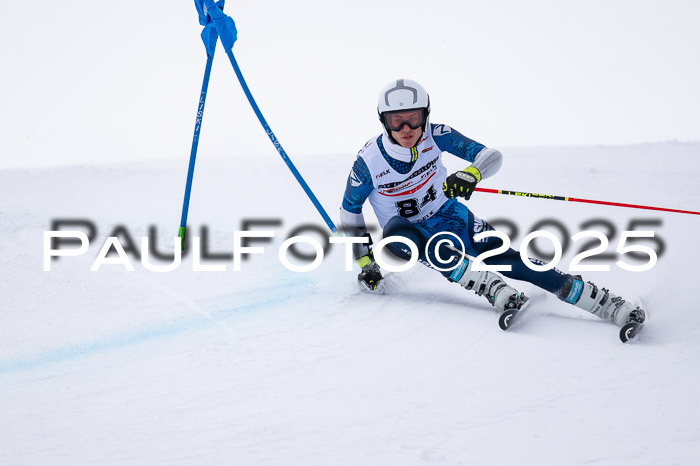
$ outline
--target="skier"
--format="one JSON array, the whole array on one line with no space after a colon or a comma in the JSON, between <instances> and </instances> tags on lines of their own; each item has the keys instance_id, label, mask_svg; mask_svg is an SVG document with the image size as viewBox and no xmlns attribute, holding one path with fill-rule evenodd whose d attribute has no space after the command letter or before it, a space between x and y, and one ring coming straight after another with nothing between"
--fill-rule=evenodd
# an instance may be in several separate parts
<instances>
[{"instance_id":1,"label":"skier","mask_svg":"<svg viewBox=\"0 0 700 466\"><path fill-rule=\"evenodd\" d=\"M420 263L430 266L437 263L431 251L425 252L426 241L434 235L444 232L455 234L463 241L467 255L473 257L503 245L500 238L489 237L479 242L473 240L473 235L493 228L470 211L458 198L469 199L480 180L493 176L501 168L502 154L466 137L447 125L429 123L430 105L429 96L420 84L407 78L390 82L379 94L377 111L384 130L382 134L371 138L359 152L349 175L340 213L344 233L349 236L368 236L369 243L353 245L354 256L361 269L358 280L361 287L368 292L382 292L384 279L372 253L371 242L362 212L364 202L369 199L385 236L403 236L418 246ZM529 282L555 295L560 299L620 326L631 322L644 323L645 311L602 288L556 269L536 272L524 265L518 252L510 248L506 252L484 260L485 264L510 265L513 269L501 273L506 277ZM505 282L503 277L493 272L472 270L472 260L452 253L451 262L442 269L458 264L454 269L441 272L448 280L484 296L498 310L520 309L527 297ZM471 163L468 167L448 176L441 160L443 152L448 152ZM410 259L410 251L400 243L390 243L386 247L397 256ZM530 259L532 263L542 265L542 261ZM438 253L444 262L445 254Z\"/></svg>"}]
</instances>

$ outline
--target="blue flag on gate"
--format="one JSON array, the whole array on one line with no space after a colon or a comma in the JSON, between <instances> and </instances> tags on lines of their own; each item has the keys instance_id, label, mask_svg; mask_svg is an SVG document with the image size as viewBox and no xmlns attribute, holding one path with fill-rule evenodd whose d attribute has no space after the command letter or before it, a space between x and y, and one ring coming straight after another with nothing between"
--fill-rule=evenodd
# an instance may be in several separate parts
<instances>
[{"instance_id":1,"label":"blue flag on gate","mask_svg":"<svg viewBox=\"0 0 700 466\"><path fill-rule=\"evenodd\" d=\"M220 0L215 4L211 2L212 6L206 5L204 0L194 0L195 6L197 10L200 24L204 27L201 37L206 49L208 56L214 56L217 38L219 35L217 32L217 26L225 33L222 37L222 43L227 50L231 48L236 39L237 33L233 20L229 17L223 14L225 0ZM221 23L223 18L223 24L217 25L217 23Z\"/></svg>"},{"instance_id":2,"label":"blue flag on gate","mask_svg":"<svg viewBox=\"0 0 700 466\"><path fill-rule=\"evenodd\" d=\"M220 38L225 50L231 50L237 38L237 30L233 19L229 16L223 13L224 0L221 0L215 4L213 0L195 0L195 4L199 13L200 23L205 26L202 36L208 54L210 52L211 40L211 32L207 32L208 27ZM216 39L214 38L213 42L215 46ZM211 50L213 54L213 46Z\"/></svg>"}]
</instances>

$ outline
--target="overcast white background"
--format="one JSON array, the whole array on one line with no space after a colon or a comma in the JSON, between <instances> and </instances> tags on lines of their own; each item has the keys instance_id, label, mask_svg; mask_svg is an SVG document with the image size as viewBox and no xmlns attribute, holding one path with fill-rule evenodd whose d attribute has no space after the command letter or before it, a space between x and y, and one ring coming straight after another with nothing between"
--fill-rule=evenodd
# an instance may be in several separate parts
<instances>
[{"instance_id":1,"label":"overcast white background","mask_svg":"<svg viewBox=\"0 0 700 466\"><path fill-rule=\"evenodd\" d=\"M700 27L700 1L434 1L362 1L348 2L302 1L230 2L225 9L236 20L239 36L233 50L263 113L289 154L353 154L380 128L375 113L377 92L392 78L409 77L423 83L432 97L432 121L447 123L488 146L500 148L541 145L622 144L675 140L700 141ZM196 108L206 59L193 2L57 2L1 2L0 46L2 99L0 107L1 168L26 167L164 158L188 159ZM219 44L211 79L200 148L200 157L255 155L273 150L242 93L225 54Z\"/></svg>"}]
</instances>

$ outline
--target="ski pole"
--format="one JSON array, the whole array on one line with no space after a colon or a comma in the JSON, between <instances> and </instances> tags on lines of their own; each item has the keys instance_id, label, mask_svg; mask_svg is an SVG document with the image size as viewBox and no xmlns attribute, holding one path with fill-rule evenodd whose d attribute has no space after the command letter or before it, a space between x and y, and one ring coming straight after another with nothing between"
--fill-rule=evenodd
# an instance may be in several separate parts
<instances>
[{"instance_id":1,"label":"ski pole","mask_svg":"<svg viewBox=\"0 0 700 466\"><path fill-rule=\"evenodd\" d=\"M287 154L269 126L261 112L251 93L232 52L232 48L236 38L236 31L234 23L232 19L216 8L212 0L203 0L206 6L216 28L222 43L244 92L260 123L271 141L282 158L315 207L333 234L337 234L337 228Z\"/></svg>"},{"instance_id":2,"label":"ski pole","mask_svg":"<svg viewBox=\"0 0 700 466\"><path fill-rule=\"evenodd\" d=\"M539 194L497 189L479 188L475 188L475 191L498 194L511 195L523 197L529 197L556 200L574 202L588 203L606 205L630 208L653 210L678 213L700 215L700 212L648 206L621 203L586 199L546 194Z\"/></svg>"},{"instance_id":3,"label":"ski pole","mask_svg":"<svg viewBox=\"0 0 700 466\"><path fill-rule=\"evenodd\" d=\"M205 26L201 34L201 37L204 43L207 55L207 59L199 101L192 143L184 198L180 225L178 235L181 239L181 249L184 250L185 244L186 227L190 198L200 130L201 130L203 115L210 76L215 50L217 38L217 33L200 1L195 0L195 5L199 15L199 21L201 25ZM220 0L219 5L223 10L225 0Z\"/></svg>"}]
</instances>

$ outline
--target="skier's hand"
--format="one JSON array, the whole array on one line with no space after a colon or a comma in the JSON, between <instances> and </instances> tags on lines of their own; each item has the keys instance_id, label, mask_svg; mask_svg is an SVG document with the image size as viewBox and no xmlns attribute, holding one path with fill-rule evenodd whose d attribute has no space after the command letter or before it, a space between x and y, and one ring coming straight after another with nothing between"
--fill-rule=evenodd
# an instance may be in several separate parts
<instances>
[{"instance_id":1,"label":"skier's hand","mask_svg":"<svg viewBox=\"0 0 700 466\"><path fill-rule=\"evenodd\" d=\"M363 268L358 276L358 283L363 290L369 292L377 292L382 293L384 284L383 282L384 278L377 263L369 256L365 256L357 260L358 264Z\"/></svg>"},{"instance_id":2,"label":"skier's hand","mask_svg":"<svg viewBox=\"0 0 700 466\"><path fill-rule=\"evenodd\" d=\"M455 173L447 177L446 181L443 185L443 191L448 198L453 198L458 196L468 200L471 196L477 184L481 179L481 174L477 168L470 166L463 170Z\"/></svg>"}]
</instances>

